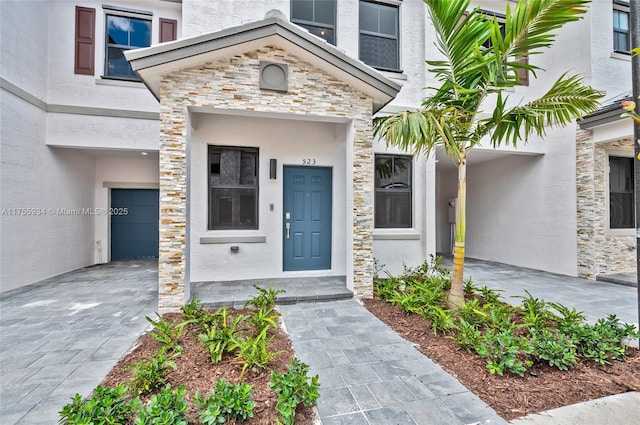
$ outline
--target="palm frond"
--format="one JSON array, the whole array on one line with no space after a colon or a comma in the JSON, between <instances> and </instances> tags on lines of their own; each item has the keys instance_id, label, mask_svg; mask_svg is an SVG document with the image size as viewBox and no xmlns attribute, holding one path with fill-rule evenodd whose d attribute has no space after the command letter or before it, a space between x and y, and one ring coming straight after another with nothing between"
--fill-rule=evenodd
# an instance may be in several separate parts
<instances>
[{"instance_id":1,"label":"palm frond","mask_svg":"<svg viewBox=\"0 0 640 425\"><path fill-rule=\"evenodd\" d=\"M469 0L453 0L449 1L433 0L425 0L437 35L436 40L436 47L444 56L445 60L428 60L427 63L438 81L442 83L442 92L449 92L455 97L463 100L470 97L474 99L474 95L458 92L459 87L473 88L472 81L479 81L482 74L486 52L478 47L488 39L490 32L490 25L480 13L478 8L468 12Z\"/></svg>"},{"instance_id":2,"label":"palm frond","mask_svg":"<svg viewBox=\"0 0 640 425\"><path fill-rule=\"evenodd\" d=\"M375 118L373 122L374 136L385 140L387 144L397 147L402 150L418 155L423 153L428 156L436 146L442 146L452 159L457 157L460 153L461 148L460 141L465 140L462 136L461 126L450 116L455 113L452 107L445 110L439 109L431 109L415 111L407 111L389 116Z\"/></svg>"},{"instance_id":3,"label":"palm frond","mask_svg":"<svg viewBox=\"0 0 640 425\"><path fill-rule=\"evenodd\" d=\"M526 104L506 109L506 100L499 96L495 110L492 117L481 120L481 124L493 128L491 140L494 147L504 144L510 144L516 146L518 141L522 140L526 142L530 135L535 134L541 137L545 136L545 128L552 126L565 126L575 119L596 111L599 105L599 99L603 98L604 93L586 85L580 76L568 76L564 73L543 96Z\"/></svg>"},{"instance_id":4,"label":"palm frond","mask_svg":"<svg viewBox=\"0 0 640 425\"><path fill-rule=\"evenodd\" d=\"M541 53L542 49L550 47L556 39L556 31L568 23L578 21L587 11L590 0L542 0L530 1L520 0L512 12L508 4L506 12L504 39L501 34L492 34L492 43L501 42L497 40L502 38L503 48L502 53L505 60L509 56L521 56Z\"/></svg>"}]
</instances>

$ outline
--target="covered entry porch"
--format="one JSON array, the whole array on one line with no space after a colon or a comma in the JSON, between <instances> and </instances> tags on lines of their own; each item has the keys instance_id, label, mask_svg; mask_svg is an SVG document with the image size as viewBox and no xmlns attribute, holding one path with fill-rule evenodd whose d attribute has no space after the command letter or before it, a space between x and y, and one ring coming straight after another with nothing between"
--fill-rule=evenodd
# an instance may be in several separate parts
<instances>
[{"instance_id":1,"label":"covered entry porch","mask_svg":"<svg viewBox=\"0 0 640 425\"><path fill-rule=\"evenodd\" d=\"M282 14L271 11L264 20L200 36L127 52L127 59L160 103L160 196L159 311L177 311L201 285L190 282L221 282L238 290L259 280L267 282L284 280L306 282L311 291L322 285L322 279L343 278L343 286L357 297L370 297L373 290L373 148L372 115L395 97L401 87L374 70L286 20ZM298 190L284 182L288 169L325 169L326 175L308 175L309 180L323 187L321 195L316 188L304 186L289 209L286 195ZM306 259L297 265L286 262L288 242L298 237L311 241ZM296 205L311 213L306 235L296 227ZM318 229L312 227L320 215L330 218ZM320 251L320 261L311 258Z\"/></svg>"}]
</instances>

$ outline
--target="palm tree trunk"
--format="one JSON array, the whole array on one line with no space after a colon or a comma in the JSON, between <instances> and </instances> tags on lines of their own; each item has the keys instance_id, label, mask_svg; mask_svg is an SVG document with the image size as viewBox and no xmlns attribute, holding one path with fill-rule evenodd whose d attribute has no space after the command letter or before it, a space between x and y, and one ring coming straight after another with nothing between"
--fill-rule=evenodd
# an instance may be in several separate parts
<instances>
[{"instance_id":1,"label":"palm tree trunk","mask_svg":"<svg viewBox=\"0 0 640 425\"><path fill-rule=\"evenodd\" d=\"M460 307L464 305L463 277L464 269L465 247L466 223L466 156L462 155L459 160L458 169L458 196L455 208L456 219L455 228L455 239L453 265L453 275L448 300L448 304L450 308Z\"/></svg>"}]
</instances>

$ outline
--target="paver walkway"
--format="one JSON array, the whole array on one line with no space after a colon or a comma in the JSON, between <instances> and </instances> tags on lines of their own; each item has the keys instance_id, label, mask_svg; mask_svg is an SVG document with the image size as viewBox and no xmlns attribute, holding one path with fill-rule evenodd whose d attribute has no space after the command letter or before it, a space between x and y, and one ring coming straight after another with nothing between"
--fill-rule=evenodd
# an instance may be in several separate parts
<instances>
[{"instance_id":1,"label":"paver walkway","mask_svg":"<svg viewBox=\"0 0 640 425\"><path fill-rule=\"evenodd\" d=\"M77 392L87 396L148 326L144 315L152 315L157 307L157 261L142 262L119 262L78 270L0 295L0 424L40 425L57 423L58 410ZM455 380L353 300L280 306L298 356L310 365L313 373L320 373L322 386L319 410L325 425L346 424L352 425L435 424L505 423L492 410ZM637 291L632 287L596 282L495 263L467 260L465 273L479 284L503 290L505 299L518 303L511 295L524 295L527 288L534 296L559 302L585 312L592 321L613 312L623 321L637 324ZM632 423L638 418L628 418L617 423Z\"/></svg>"},{"instance_id":2,"label":"paver walkway","mask_svg":"<svg viewBox=\"0 0 640 425\"><path fill-rule=\"evenodd\" d=\"M297 356L304 362L310 365L312 375L319 374L321 386L318 410L324 425L387 425L398 424L407 425L422 424L427 425L506 424L493 410L451 376L430 360L354 300L344 300L325 303L304 303L280 307Z\"/></svg>"},{"instance_id":3,"label":"paver walkway","mask_svg":"<svg viewBox=\"0 0 640 425\"><path fill-rule=\"evenodd\" d=\"M59 410L77 392L87 397L148 326L145 315L152 315L157 308L157 261L118 262L76 270L32 285L2 294L0 304L0 423L4 425L18 424L23 425L56 424Z\"/></svg>"}]
</instances>

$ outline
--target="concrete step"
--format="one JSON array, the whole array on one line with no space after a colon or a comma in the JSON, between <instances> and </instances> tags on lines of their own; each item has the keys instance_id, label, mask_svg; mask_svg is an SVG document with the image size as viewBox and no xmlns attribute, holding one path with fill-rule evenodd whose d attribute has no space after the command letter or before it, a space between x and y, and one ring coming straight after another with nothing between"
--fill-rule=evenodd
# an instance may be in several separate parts
<instances>
[{"instance_id":1,"label":"concrete step","mask_svg":"<svg viewBox=\"0 0 640 425\"><path fill-rule=\"evenodd\" d=\"M196 296L207 308L218 308L222 306L241 308L248 301L259 293L253 285L266 289L272 288L286 291L278 295L276 299L276 304L293 304L307 302L333 301L353 298L353 294L346 286L346 276L323 276L321 277L279 278L269 278L229 281L191 282L191 297Z\"/></svg>"},{"instance_id":2,"label":"concrete step","mask_svg":"<svg viewBox=\"0 0 640 425\"><path fill-rule=\"evenodd\" d=\"M599 281L618 284L628 286L637 287L637 275L634 273L617 273L613 274L601 274L596 276L596 280Z\"/></svg>"}]
</instances>

